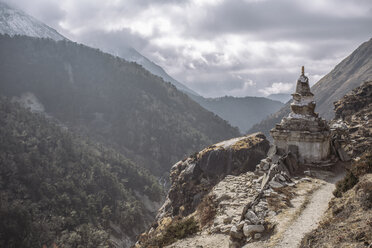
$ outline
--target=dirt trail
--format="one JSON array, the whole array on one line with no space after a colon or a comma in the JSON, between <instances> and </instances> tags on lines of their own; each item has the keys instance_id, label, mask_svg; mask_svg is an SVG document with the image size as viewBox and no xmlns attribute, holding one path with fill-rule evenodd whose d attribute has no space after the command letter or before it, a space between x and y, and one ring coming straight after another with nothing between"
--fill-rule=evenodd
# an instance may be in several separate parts
<instances>
[{"instance_id":1,"label":"dirt trail","mask_svg":"<svg viewBox=\"0 0 372 248\"><path fill-rule=\"evenodd\" d=\"M327 209L329 202L333 196L332 192L335 188L335 183L343 177L342 172L329 180L316 191L312 195L309 203L306 207L301 214L282 235L283 239L274 246L277 248L297 248L305 235L307 233L311 231L317 227L323 215Z\"/></svg>"}]
</instances>

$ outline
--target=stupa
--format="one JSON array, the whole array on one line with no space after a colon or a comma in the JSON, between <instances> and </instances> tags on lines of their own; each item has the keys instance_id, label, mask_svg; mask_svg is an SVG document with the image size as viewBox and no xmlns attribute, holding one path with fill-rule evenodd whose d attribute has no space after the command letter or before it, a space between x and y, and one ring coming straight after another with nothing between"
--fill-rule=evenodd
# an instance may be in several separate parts
<instances>
[{"instance_id":1,"label":"stupa","mask_svg":"<svg viewBox=\"0 0 372 248\"><path fill-rule=\"evenodd\" d=\"M278 151L284 153L290 152L295 153L301 163L316 163L326 160L330 154L330 131L326 121L318 116L318 114L314 112L316 106L313 93L310 90L308 77L305 76L304 67L302 67L302 73L297 81L296 90L293 95L293 101L291 104L291 112L288 117L283 118L280 123L275 126L270 132Z\"/></svg>"}]
</instances>

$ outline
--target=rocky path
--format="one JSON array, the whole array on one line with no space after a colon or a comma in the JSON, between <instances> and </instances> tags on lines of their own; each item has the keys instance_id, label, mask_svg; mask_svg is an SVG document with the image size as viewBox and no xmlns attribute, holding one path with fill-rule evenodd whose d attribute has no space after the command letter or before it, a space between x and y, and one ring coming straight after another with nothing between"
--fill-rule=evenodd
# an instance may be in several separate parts
<instances>
[{"instance_id":1,"label":"rocky path","mask_svg":"<svg viewBox=\"0 0 372 248\"><path fill-rule=\"evenodd\" d=\"M311 231L316 228L328 207L329 202L333 196L332 192L335 188L335 183L343 177L342 173L335 176L326 182L317 190L313 193L311 197L309 202L306 207L299 216L283 234L282 237L283 237L281 241L274 246L277 248L295 248L299 247L299 245L305 234Z\"/></svg>"}]
</instances>

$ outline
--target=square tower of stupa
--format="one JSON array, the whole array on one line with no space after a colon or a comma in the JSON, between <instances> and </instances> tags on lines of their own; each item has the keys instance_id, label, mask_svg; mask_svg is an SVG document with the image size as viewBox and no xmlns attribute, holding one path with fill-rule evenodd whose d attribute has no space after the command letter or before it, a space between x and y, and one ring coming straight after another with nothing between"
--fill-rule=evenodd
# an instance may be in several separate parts
<instances>
[{"instance_id":1,"label":"square tower of stupa","mask_svg":"<svg viewBox=\"0 0 372 248\"><path fill-rule=\"evenodd\" d=\"M276 125L270 132L270 133L274 140L274 145L276 145L278 150L284 153L291 151L292 152L296 152L300 162L305 163L313 163L320 162L327 159L330 154L330 131L326 121L319 117L317 113L314 112L316 106L313 93L310 90L308 77L305 76L304 67L302 67L302 73L297 81L296 90L293 95L293 101L291 104L291 113L286 117L282 119L281 123Z\"/></svg>"}]
</instances>

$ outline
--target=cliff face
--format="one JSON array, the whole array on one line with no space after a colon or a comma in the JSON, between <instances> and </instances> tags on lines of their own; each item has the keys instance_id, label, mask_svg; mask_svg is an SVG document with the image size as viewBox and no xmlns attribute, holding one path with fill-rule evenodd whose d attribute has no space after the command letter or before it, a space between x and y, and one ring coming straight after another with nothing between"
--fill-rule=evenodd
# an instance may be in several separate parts
<instances>
[{"instance_id":1,"label":"cliff face","mask_svg":"<svg viewBox=\"0 0 372 248\"><path fill-rule=\"evenodd\" d=\"M354 158L361 155L370 149L371 151L372 137L372 81L369 81L356 88L348 94L335 103L335 119L332 125L338 132L338 138L350 156Z\"/></svg>"},{"instance_id":2,"label":"cliff face","mask_svg":"<svg viewBox=\"0 0 372 248\"><path fill-rule=\"evenodd\" d=\"M158 213L156 221L151 229L146 233L141 236L138 247L148 247L152 245L155 247L161 246L168 243L164 239L164 233L168 233L169 227L172 227L178 221L180 223L192 216L194 221L198 223L198 226L202 226L214 218L213 200L205 196L218 184L222 181L228 179L230 174L236 176L249 171L253 171L255 167L266 155L269 148L269 144L264 135L259 133L229 140L213 145L174 165L171 170L171 177L172 185L169 191L166 201ZM231 198L234 196L227 196L222 194L220 201L225 197ZM208 214L204 211L200 211L200 208L207 210ZM247 186L245 181L241 180L245 187ZM246 176L253 177L251 174ZM249 200L246 194L247 200Z\"/></svg>"}]
</instances>

